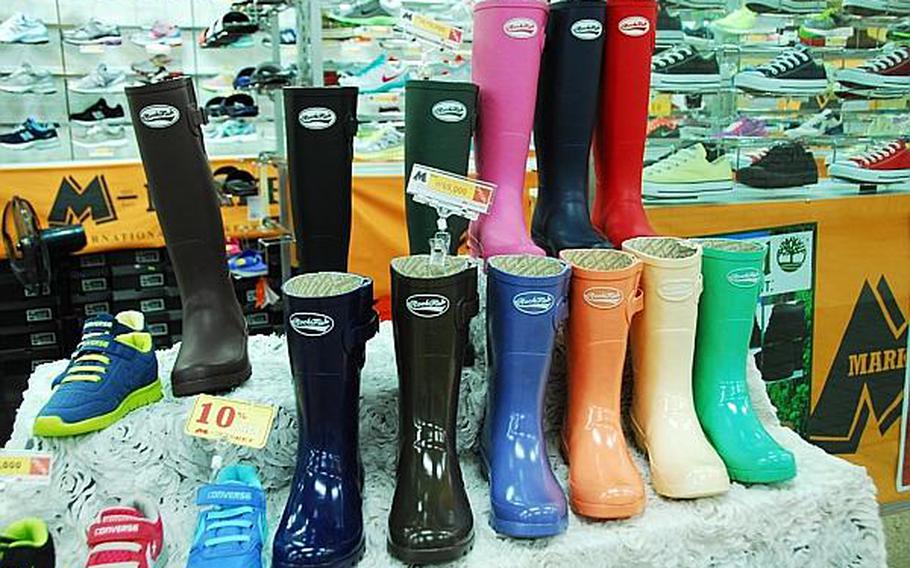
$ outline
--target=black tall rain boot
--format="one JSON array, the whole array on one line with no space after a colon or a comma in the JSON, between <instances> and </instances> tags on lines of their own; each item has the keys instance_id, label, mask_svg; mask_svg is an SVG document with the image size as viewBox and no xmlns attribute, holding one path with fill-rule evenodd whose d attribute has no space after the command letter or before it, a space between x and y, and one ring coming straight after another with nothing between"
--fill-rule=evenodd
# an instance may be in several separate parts
<instances>
[{"instance_id":1,"label":"black tall rain boot","mask_svg":"<svg viewBox=\"0 0 910 568\"><path fill-rule=\"evenodd\" d=\"M407 81L405 92L405 186L410 178L412 168L415 163L463 176L467 176L471 141L476 121L476 111L478 88L474 83L419 80ZM429 240L437 232L436 211L431 207L414 201L411 195L406 193L406 212L410 250L410 254L426 254L430 252ZM456 255L461 238L467 229L468 223L466 219L454 215L447 218L448 231L451 236L449 254Z\"/></svg>"},{"instance_id":2,"label":"black tall rain boot","mask_svg":"<svg viewBox=\"0 0 910 568\"><path fill-rule=\"evenodd\" d=\"M285 119L287 139L290 191L298 267L298 272L343 271L347 271L351 229L353 138L357 130L357 103L358 89L354 87L290 87L284 89Z\"/></svg>"},{"instance_id":3,"label":"black tall rain boot","mask_svg":"<svg viewBox=\"0 0 910 568\"><path fill-rule=\"evenodd\" d=\"M391 270L392 282L392 312L399 383L399 423L396 486L389 519L388 550L394 556L407 564L426 564L452 561L466 553L473 543L473 519L457 455L456 424L459 390L469 323L478 310L477 271L464 257L448 257L444 267L431 266L427 255L393 258Z\"/></svg>"},{"instance_id":4,"label":"black tall rain boot","mask_svg":"<svg viewBox=\"0 0 910 568\"><path fill-rule=\"evenodd\" d=\"M229 276L226 259L224 227L212 176L203 143L202 125L205 116L198 106L191 80L185 77L164 82L126 89L133 124L151 196L179 286L183 315L183 340L172 373L172 389L175 397L229 390L246 381L252 372L247 354L246 324Z\"/></svg>"},{"instance_id":5,"label":"black tall rain boot","mask_svg":"<svg viewBox=\"0 0 910 568\"><path fill-rule=\"evenodd\" d=\"M362 473L358 442L360 373L365 361L365 343L378 332L379 318L373 307L373 284L369 278L347 273L321 272L295 276L284 284L286 334L297 401L298 433L297 467L288 501L274 538L272 567L276 568L331 567L352 566L363 556L365 543L362 514Z\"/></svg>"},{"instance_id":6,"label":"black tall rain boot","mask_svg":"<svg viewBox=\"0 0 910 568\"><path fill-rule=\"evenodd\" d=\"M539 181L539 194L532 221L532 239L552 257L567 248L608 248L613 246L591 226L588 202L588 164L595 121L598 112L601 63L604 45L603 25L607 6L602 0L568 0L551 4L540 74L534 132Z\"/></svg>"}]
</instances>

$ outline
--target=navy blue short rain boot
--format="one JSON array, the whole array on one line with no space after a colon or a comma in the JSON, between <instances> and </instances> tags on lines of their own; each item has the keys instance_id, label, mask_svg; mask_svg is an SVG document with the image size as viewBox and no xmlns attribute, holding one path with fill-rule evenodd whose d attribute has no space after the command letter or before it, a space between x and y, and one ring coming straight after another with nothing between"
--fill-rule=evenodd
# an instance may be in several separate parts
<instances>
[{"instance_id":1,"label":"navy blue short rain boot","mask_svg":"<svg viewBox=\"0 0 910 568\"><path fill-rule=\"evenodd\" d=\"M371 279L353 274L333 272L318 272L292 277L283 286L288 347L296 394L299 432L297 466L288 500L273 544L273 568L341 568L355 565L363 555L365 544L362 516L362 492L363 480L358 441L360 372L365 361L365 343L377 332L379 319L373 308L373 285Z\"/></svg>"},{"instance_id":2,"label":"navy blue short rain boot","mask_svg":"<svg viewBox=\"0 0 910 568\"><path fill-rule=\"evenodd\" d=\"M483 466L491 483L492 527L496 532L513 537L532 538L551 536L564 532L568 522L566 497L550 466L543 426L543 410L545 391L557 329L566 316L570 267L562 261L553 258L525 255L496 256L488 260L487 301L487 339L489 366L488 396L480 449Z\"/></svg>"}]
</instances>

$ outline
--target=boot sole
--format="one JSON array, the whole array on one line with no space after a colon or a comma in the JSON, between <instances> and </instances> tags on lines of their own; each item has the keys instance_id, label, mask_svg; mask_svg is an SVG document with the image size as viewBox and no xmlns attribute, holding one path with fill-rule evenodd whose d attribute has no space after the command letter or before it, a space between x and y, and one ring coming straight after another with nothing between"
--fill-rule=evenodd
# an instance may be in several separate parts
<instances>
[{"instance_id":1,"label":"boot sole","mask_svg":"<svg viewBox=\"0 0 910 568\"><path fill-rule=\"evenodd\" d=\"M77 422L67 423L57 416L41 416L37 417L33 426L33 435L44 437L63 437L79 435L101 430L110 426L117 422L130 412L144 406L153 404L163 397L161 382L157 378L154 382L131 393L111 412Z\"/></svg>"},{"instance_id":2,"label":"boot sole","mask_svg":"<svg viewBox=\"0 0 910 568\"><path fill-rule=\"evenodd\" d=\"M655 476L655 471L650 465L652 460L650 454L644 435L634 418L630 416L630 421L635 441L641 450L647 455L651 472L651 479L652 485L657 493L664 497L675 499L694 499L719 495L725 493L729 490L729 484L719 485L716 487L705 487L694 489L690 487L677 486L663 482L662 480Z\"/></svg>"},{"instance_id":3,"label":"boot sole","mask_svg":"<svg viewBox=\"0 0 910 568\"><path fill-rule=\"evenodd\" d=\"M646 503L646 499L642 499L634 502L618 504L594 503L577 500L572 497L572 490L570 484L569 491L569 504L572 510L578 515L597 520L610 520L630 518L641 514L644 510ZM566 464L571 468L568 450L564 437L560 435L560 448L561 454Z\"/></svg>"},{"instance_id":4,"label":"boot sole","mask_svg":"<svg viewBox=\"0 0 910 568\"><path fill-rule=\"evenodd\" d=\"M342 558L328 562L320 563L288 563L277 560L273 560L272 567L275 568L351 568L359 563L365 554L365 538L363 538L357 547L349 554Z\"/></svg>"},{"instance_id":5,"label":"boot sole","mask_svg":"<svg viewBox=\"0 0 910 568\"><path fill-rule=\"evenodd\" d=\"M224 374L207 376L201 379L194 380L190 381L184 380L177 382L172 379L172 391L175 397L183 397L201 394L211 394L219 392L223 392L231 390L247 381L251 375L251 367L248 362L246 367L242 370Z\"/></svg>"},{"instance_id":6,"label":"boot sole","mask_svg":"<svg viewBox=\"0 0 910 568\"><path fill-rule=\"evenodd\" d=\"M460 559L468 553L473 546L474 536L473 531L464 542L455 545L444 547L428 549L416 549L400 546L394 543L390 540L387 540L387 551L395 558L409 565L414 564L420 565L427 564L434 564L450 562Z\"/></svg>"},{"instance_id":7,"label":"boot sole","mask_svg":"<svg viewBox=\"0 0 910 568\"><path fill-rule=\"evenodd\" d=\"M524 523L500 519L491 511L489 522L492 529L499 534L515 538L539 538L555 536L566 532L568 525L568 516L564 517L557 523L544 524L538 523ZM481 474L489 483L489 468L486 458L479 450Z\"/></svg>"},{"instance_id":8,"label":"boot sole","mask_svg":"<svg viewBox=\"0 0 910 568\"><path fill-rule=\"evenodd\" d=\"M769 469L757 470L749 470L728 468L728 472L730 476L731 480L747 484L769 484L785 482L793 479L796 475L796 468L790 468Z\"/></svg>"}]
</instances>

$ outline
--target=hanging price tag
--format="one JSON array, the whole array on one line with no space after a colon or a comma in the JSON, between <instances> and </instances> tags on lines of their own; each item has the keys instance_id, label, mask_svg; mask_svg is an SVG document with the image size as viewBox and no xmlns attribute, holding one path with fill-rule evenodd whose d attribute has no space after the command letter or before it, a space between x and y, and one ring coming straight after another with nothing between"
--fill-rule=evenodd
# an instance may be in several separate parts
<instances>
[{"instance_id":1,"label":"hanging price tag","mask_svg":"<svg viewBox=\"0 0 910 568\"><path fill-rule=\"evenodd\" d=\"M417 38L448 49L457 49L463 42L463 30L455 26L449 25L419 13L406 9L402 11L397 24L403 31Z\"/></svg>"},{"instance_id":2,"label":"hanging price tag","mask_svg":"<svg viewBox=\"0 0 910 568\"><path fill-rule=\"evenodd\" d=\"M492 204L493 194L496 188L494 184L461 176L415 163L412 170L407 187L407 192L413 195L415 201L448 211L475 221L480 214L486 214Z\"/></svg>"},{"instance_id":3,"label":"hanging price tag","mask_svg":"<svg viewBox=\"0 0 910 568\"><path fill-rule=\"evenodd\" d=\"M264 448L271 431L276 411L274 406L206 395L199 395L185 425L185 433L191 436L214 440L222 440L235 444L259 449Z\"/></svg>"},{"instance_id":4,"label":"hanging price tag","mask_svg":"<svg viewBox=\"0 0 910 568\"><path fill-rule=\"evenodd\" d=\"M47 453L26 451L0 450L0 482L7 481L33 481L45 483L49 483L51 474L52 460L52 455Z\"/></svg>"}]
</instances>

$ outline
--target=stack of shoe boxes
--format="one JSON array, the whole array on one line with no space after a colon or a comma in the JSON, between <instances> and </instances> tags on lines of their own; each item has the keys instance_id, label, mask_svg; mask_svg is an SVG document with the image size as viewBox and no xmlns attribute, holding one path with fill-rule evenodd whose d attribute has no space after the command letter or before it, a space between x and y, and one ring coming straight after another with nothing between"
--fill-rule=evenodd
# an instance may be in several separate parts
<instances>
[{"instance_id":1,"label":"stack of shoe boxes","mask_svg":"<svg viewBox=\"0 0 910 568\"><path fill-rule=\"evenodd\" d=\"M21 402L28 378L37 365L64 357L73 347L77 339L75 332L76 324L71 315L65 275L68 270L62 269L57 271L53 281L35 294L28 294L11 272L9 263L0 261L0 444L9 437L16 411Z\"/></svg>"},{"instance_id":2,"label":"stack of shoe boxes","mask_svg":"<svg viewBox=\"0 0 910 568\"><path fill-rule=\"evenodd\" d=\"M237 296L244 313L250 335L277 333L281 335L284 331L283 323L282 308L280 304L266 306L257 308L257 288L260 278L253 277L251 278L232 278ZM272 291L280 296L281 276L280 258L276 255L266 255L269 274L265 277Z\"/></svg>"}]
</instances>

